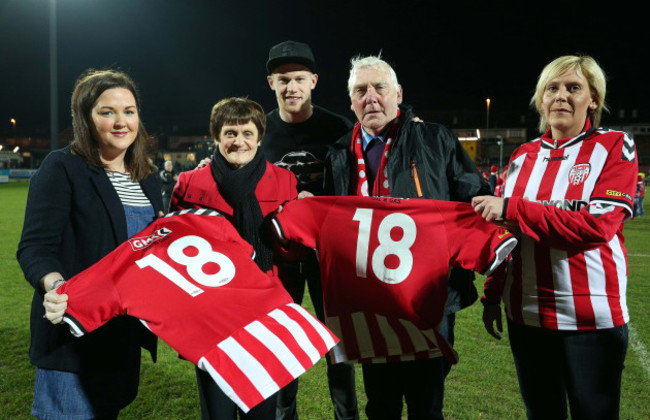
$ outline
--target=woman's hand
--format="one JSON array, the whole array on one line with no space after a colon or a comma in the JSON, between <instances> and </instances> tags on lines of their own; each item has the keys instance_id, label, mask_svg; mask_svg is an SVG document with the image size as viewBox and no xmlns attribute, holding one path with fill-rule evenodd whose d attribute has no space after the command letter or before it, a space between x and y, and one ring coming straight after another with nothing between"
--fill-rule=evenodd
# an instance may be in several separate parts
<instances>
[{"instance_id":1,"label":"woman's hand","mask_svg":"<svg viewBox=\"0 0 650 420\"><path fill-rule=\"evenodd\" d=\"M471 203L476 213L482 216L486 221L503 220L504 198L492 196L477 196L472 199Z\"/></svg>"},{"instance_id":2,"label":"woman's hand","mask_svg":"<svg viewBox=\"0 0 650 420\"><path fill-rule=\"evenodd\" d=\"M68 294L58 294L55 288L44 295L44 300L43 305L45 309L45 313L44 317L49 320L53 324L57 324L62 323L64 314L67 307Z\"/></svg>"}]
</instances>

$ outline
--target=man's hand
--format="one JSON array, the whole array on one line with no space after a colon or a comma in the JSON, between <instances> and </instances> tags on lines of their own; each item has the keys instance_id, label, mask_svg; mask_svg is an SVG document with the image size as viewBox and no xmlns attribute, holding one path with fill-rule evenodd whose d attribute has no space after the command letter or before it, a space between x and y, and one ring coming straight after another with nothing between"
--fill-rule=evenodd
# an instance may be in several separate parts
<instances>
[{"instance_id":1,"label":"man's hand","mask_svg":"<svg viewBox=\"0 0 650 420\"><path fill-rule=\"evenodd\" d=\"M472 199L471 203L476 213L480 215L487 221L502 220L502 216L504 207L505 198L490 196L477 196Z\"/></svg>"},{"instance_id":2,"label":"man's hand","mask_svg":"<svg viewBox=\"0 0 650 420\"><path fill-rule=\"evenodd\" d=\"M209 157L205 157L207 158L202 159L197 165L196 169L202 168L210 164L211 160L211 158Z\"/></svg>"},{"instance_id":3,"label":"man's hand","mask_svg":"<svg viewBox=\"0 0 650 420\"><path fill-rule=\"evenodd\" d=\"M499 340L501 339L501 333L503 332L502 323L501 308L500 304L485 304L482 317L485 328L487 332L495 338ZM496 332L494 326L494 325L496 323Z\"/></svg>"},{"instance_id":4,"label":"man's hand","mask_svg":"<svg viewBox=\"0 0 650 420\"><path fill-rule=\"evenodd\" d=\"M298 194L297 199L301 199L309 197L313 197L314 195L314 194L308 191L304 190Z\"/></svg>"}]
</instances>

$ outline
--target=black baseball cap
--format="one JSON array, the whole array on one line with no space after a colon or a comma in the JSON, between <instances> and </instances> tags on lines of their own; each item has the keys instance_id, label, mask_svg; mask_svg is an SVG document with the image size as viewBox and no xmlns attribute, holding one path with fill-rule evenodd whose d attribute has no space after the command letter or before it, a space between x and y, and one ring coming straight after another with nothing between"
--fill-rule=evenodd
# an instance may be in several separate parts
<instances>
[{"instance_id":1,"label":"black baseball cap","mask_svg":"<svg viewBox=\"0 0 650 420\"><path fill-rule=\"evenodd\" d=\"M270 75L274 69L283 64L294 63L304 65L313 73L315 69L315 60L311 49L308 44L292 41L284 41L272 47L269 52L269 58L267 62L267 69Z\"/></svg>"}]
</instances>

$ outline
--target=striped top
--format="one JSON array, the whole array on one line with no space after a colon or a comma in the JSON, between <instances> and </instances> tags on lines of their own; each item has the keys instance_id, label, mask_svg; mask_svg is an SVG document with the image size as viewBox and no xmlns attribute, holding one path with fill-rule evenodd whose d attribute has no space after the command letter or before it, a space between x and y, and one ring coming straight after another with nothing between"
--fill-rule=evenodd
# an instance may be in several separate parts
<instances>
[{"instance_id":1,"label":"striped top","mask_svg":"<svg viewBox=\"0 0 650 420\"><path fill-rule=\"evenodd\" d=\"M151 203L142 190L140 184L131 180L130 174L107 170L106 172L108 177L117 193L119 198L123 205L127 205L137 207L146 207L151 205Z\"/></svg>"},{"instance_id":2,"label":"striped top","mask_svg":"<svg viewBox=\"0 0 650 420\"><path fill-rule=\"evenodd\" d=\"M623 234L623 220L632 215L632 200L638 168L635 157L635 143L622 131L588 129L573 139L554 141L546 134L541 138L523 145L513 153L505 184L505 197L509 197L506 219L517 221L523 233L519 245L513 253L512 267L509 267L503 296L509 318L521 324L555 330L590 330L617 327L629 321L626 302L627 265ZM491 287L491 278L486 286L486 297Z\"/></svg>"}]
</instances>

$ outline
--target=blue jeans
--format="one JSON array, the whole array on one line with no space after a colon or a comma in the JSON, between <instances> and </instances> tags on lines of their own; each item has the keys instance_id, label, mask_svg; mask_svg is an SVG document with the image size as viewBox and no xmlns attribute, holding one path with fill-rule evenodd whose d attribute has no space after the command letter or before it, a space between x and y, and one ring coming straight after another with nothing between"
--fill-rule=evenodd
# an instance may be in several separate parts
<instances>
[{"instance_id":1,"label":"blue jeans","mask_svg":"<svg viewBox=\"0 0 650 420\"><path fill-rule=\"evenodd\" d=\"M90 399L80 376L71 372L36 368L34 395L31 416L42 419L55 420L74 419L78 420L89 419L117 419L119 408L106 409L101 413ZM109 395L106 400L110 400Z\"/></svg>"},{"instance_id":2,"label":"blue jeans","mask_svg":"<svg viewBox=\"0 0 650 420\"><path fill-rule=\"evenodd\" d=\"M521 392L529 420L542 420L567 419L567 397L571 414L573 420L619 419L621 379L628 342L628 329L626 325L609 329L589 331L560 331L524 326L508 320L508 332Z\"/></svg>"}]
</instances>

